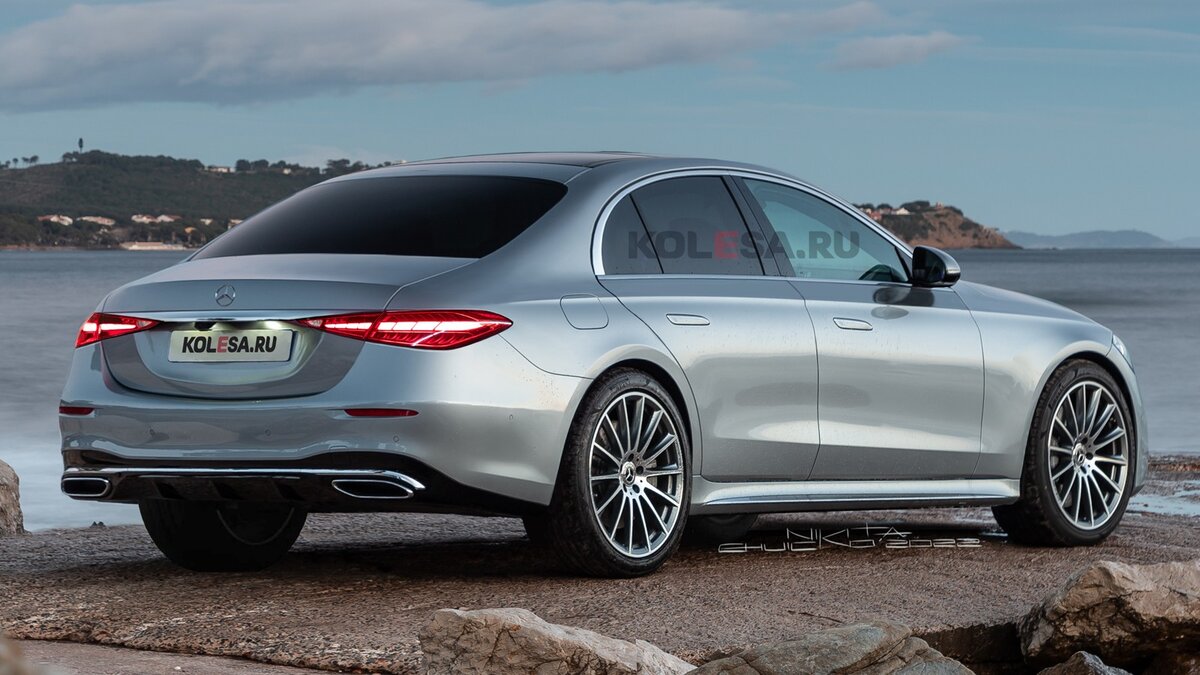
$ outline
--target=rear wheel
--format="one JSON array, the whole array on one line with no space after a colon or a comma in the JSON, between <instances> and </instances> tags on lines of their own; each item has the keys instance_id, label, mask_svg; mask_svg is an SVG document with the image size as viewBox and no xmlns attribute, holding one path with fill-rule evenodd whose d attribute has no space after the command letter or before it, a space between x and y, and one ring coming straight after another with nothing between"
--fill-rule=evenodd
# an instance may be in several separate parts
<instances>
[{"instance_id":1,"label":"rear wheel","mask_svg":"<svg viewBox=\"0 0 1200 675\"><path fill-rule=\"evenodd\" d=\"M306 521L306 513L291 507L260 504L227 504L158 500L148 500L139 503L143 521L153 541L166 557L179 566L196 571L250 571L266 568L281 559L296 540Z\"/></svg>"},{"instance_id":2,"label":"rear wheel","mask_svg":"<svg viewBox=\"0 0 1200 675\"><path fill-rule=\"evenodd\" d=\"M1132 493L1136 449L1128 406L1116 381L1105 369L1089 361L1071 361L1053 374L1039 402L1030 433L1022 479L1022 497L1018 503L993 508L996 519L1012 540L1022 543L1061 546L1094 544L1106 538L1118 525Z\"/></svg>"},{"instance_id":3,"label":"rear wheel","mask_svg":"<svg viewBox=\"0 0 1200 675\"><path fill-rule=\"evenodd\" d=\"M616 369L599 379L582 403L572 425L552 502L545 516L545 531L533 527L531 538L546 536L561 559L576 571L596 576L633 577L656 571L677 548L686 522L690 491L690 449L680 414L666 388L646 373L631 369Z\"/></svg>"}]
</instances>

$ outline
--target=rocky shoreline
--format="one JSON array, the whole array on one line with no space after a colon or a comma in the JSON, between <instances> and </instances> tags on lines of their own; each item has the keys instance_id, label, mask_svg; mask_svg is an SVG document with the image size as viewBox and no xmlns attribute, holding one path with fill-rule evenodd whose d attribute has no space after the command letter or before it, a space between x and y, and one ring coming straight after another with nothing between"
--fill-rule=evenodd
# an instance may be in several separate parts
<instances>
[{"instance_id":1,"label":"rocky shoreline","mask_svg":"<svg viewBox=\"0 0 1200 675\"><path fill-rule=\"evenodd\" d=\"M197 575L174 568L161 559L140 527L89 528L6 537L0 545L0 631L22 640L63 640L159 651L239 657L273 664L354 672L425 673L420 636L438 610L521 607L556 625L578 627L633 644L642 639L693 666L796 640L824 631L880 622L911 627L910 637L980 673L1025 673L1072 657L1071 647L1057 648L1049 659L1026 663L1024 622L1075 575L1099 562L1141 565L1200 559L1197 517L1133 512L1110 540L1092 548L1042 549L1008 545L985 509L956 509L897 512L805 514L766 517L742 553L722 553L711 547L685 549L658 574L642 579L612 581L564 576L549 557L526 541L518 521L429 515L314 516L293 554L280 566L255 574ZM834 543L812 550L776 550L778 542L815 528L835 532L866 523L910 532L913 542L977 540L977 547L847 548ZM1200 475L1187 459L1167 468L1157 463L1147 493L1171 494L1171 485L1194 484ZM1144 670L1147 654L1101 654L1106 661ZM1099 617L1124 617L1097 604Z\"/></svg>"}]
</instances>

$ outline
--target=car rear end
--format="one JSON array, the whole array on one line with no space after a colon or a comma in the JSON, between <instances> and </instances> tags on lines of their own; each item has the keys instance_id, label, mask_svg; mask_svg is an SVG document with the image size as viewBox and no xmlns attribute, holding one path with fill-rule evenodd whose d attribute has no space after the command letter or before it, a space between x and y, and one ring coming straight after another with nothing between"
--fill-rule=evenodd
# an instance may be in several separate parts
<instances>
[{"instance_id":1,"label":"car rear end","mask_svg":"<svg viewBox=\"0 0 1200 675\"><path fill-rule=\"evenodd\" d=\"M518 513L549 501L568 410L580 390L580 379L550 374L533 367L501 335L510 325L503 303L421 306L408 298L513 242L559 202L567 190L560 181L509 175L464 175L460 172L412 171L334 181L312 188L246 221L185 262L114 291L82 325L60 412L65 467L62 489L73 498L120 502L287 503L306 512L411 509Z\"/></svg>"}]
</instances>

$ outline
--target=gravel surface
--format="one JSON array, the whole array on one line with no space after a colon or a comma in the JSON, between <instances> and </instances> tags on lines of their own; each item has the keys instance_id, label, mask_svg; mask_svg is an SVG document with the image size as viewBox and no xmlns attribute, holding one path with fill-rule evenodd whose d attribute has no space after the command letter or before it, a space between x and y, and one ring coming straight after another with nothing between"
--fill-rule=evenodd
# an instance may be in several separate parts
<instances>
[{"instance_id":1,"label":"gravel surface","mask_svg":"<svg viewBox=\"0 0 1200 675\"><path fill-rule=\"evenodd\" d=\"M658 574L635 580L580 579L564 575L549 555L526 541L519 521L432 515L313 516L290 557L266 572L223 575L189 573L163 561L142 528L134 526L44 532L1 540L0 559L0 627L13 638L101 643L152 650L239 657L300 667L404 673L418 672L417 631L437 608L526 607L551 622L580 626L622 639L644 639L695 663L747 645L787 639L808 630L870 619L887 619L929 631L976 625L1000 625L1021 616L1071 574L1097 558L1148 563L1200 557L1197 516L1132 512L1110 540L1092 548L1048 549L1011 546L999 535L987 509L809 514L765 517L747 543L775 548L814 527L823 528L833 542L816 551L720 553L713 547L682 549ZM914 544L961 537L981 540L977 548L845 548L839 529L868 523L910 532ZM1167 484L1197 479L1195 472L1156 476L1155 495Z\"/></svg>"},{"instance_id":2,"label":"gravel surface","mask_svg":"<svg viewBox=\"0 0 1200 675\"><path fill-rule=\"evenodd\" d=\"M240 659L143 651L124 648L73 643L40 641L20 641L19 646L28 662L46 667L48 675L177 675L181 674L208 675L311 675L322 671L271 665Z\"/></svg>"}]
</instances>

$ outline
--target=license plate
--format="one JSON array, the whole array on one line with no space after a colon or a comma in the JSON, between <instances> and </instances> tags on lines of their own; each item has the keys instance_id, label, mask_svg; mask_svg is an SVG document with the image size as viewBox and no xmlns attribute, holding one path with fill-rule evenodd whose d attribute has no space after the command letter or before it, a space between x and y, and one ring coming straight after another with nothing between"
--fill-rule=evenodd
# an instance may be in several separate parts
<instances>
[{"instance_id":1,"label":"license plate","mask_svg":"<svg viewBox=\"0 0 1200 675\"><path fill-rule=\"evenodd\" d=\"M172 332L168 359L172 362L282 362L290 359L294 331L285 330L254 330L212 331L180 330Z\"/></svg>"}]
</instances>

